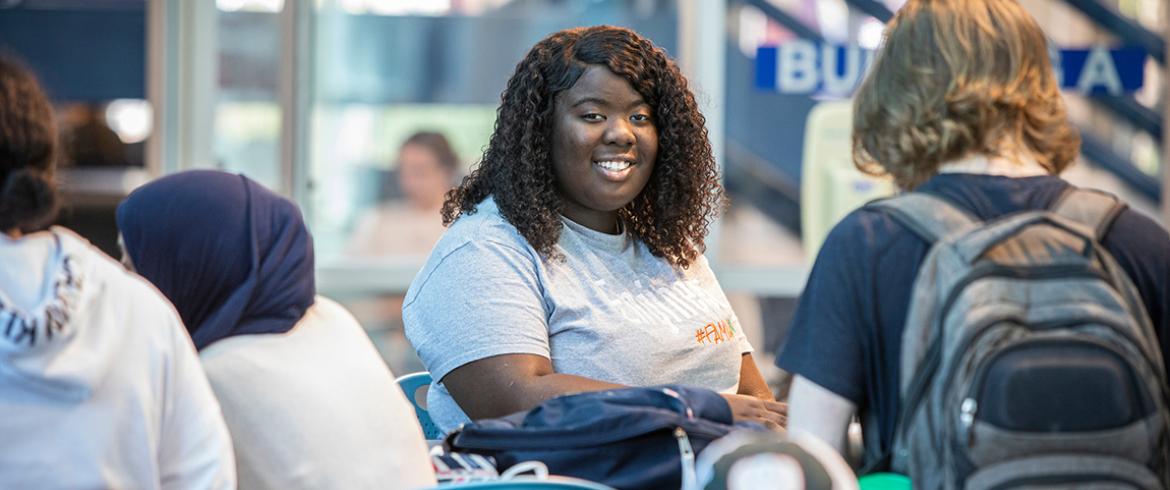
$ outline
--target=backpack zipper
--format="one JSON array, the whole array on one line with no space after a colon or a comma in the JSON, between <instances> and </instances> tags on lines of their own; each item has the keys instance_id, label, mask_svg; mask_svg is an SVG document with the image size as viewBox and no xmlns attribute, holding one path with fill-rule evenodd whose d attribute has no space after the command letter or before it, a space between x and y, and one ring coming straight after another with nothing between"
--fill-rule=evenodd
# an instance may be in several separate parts
<instances>
[{"instance_id":1,"label":"backpack zipper","mask_svg":"<svg viewBox=\"0 0 1170 490\"><path fill-rule=\"evenodd\" d=\"M964 431L965 435L964 443L969 444L973 441L973 429L974 421L978 408L978 401L973 397L969 396L963 400L960 406L960 412L959 419Z\"/></svg>"},{"instance_id":2,"label":"backpack zipper","mask_svg":"<svg viewBox=\"0 0 1170 490\"><path fill-rule=\"evenodd\" d=\"M695 455L693 449L686 431L681 426L674 429L674 436L677 440L680 454L681 466L681 470L682 490L698 490L697 476L695 465Z\"/></svg>"}]
</instances>

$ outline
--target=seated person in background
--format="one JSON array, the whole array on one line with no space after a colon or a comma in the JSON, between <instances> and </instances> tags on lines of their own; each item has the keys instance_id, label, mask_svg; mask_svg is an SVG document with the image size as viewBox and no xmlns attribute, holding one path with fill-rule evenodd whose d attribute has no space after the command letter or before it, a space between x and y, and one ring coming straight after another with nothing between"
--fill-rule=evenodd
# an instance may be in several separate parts
<instances>
[{"instance_id":1,"label":"seated person in background","mask_svg":"<svg viewBox=\"0 0 1170 490\"><path fill-rule=\"evenodd\" d=\"M1024 9L1013 0L909 0L887 27L885 42L872 69L854 98L853 158L861 170L889 174L902 189L923 191L943 198L984 221L1017 212L1046 209L1071 186L1057 175L1075 160L1081 140L1069 122L1048 55L1044 34ZM802 295L787 344L777 365L797 375L791 393L791 431L809 431L840 449L844 446L846 429L854 413L860 411L868 459L889 453L900 408L899 388L902 336L911 300L912 287L930 245L883 209L865 208L854 211L836 225L824 243ZM1128 208L1117 217L1101 242L1134 282L1166 352L1166 331L1170 324L1170 236L1152 220Z\"/></svg>"},{"instance_id":2,"label":"seated person in background","mask_svg":"<svg viewBox=\"0 0 1170 490\"><path fill-rule=\"evenodd\" d=\"M441 214L445 193L453 187L459 164L459 159L444 136L436 132L418 132L409 137L399 149L397 167L398 182L405 200L383 203L363 214L359 220L349 244L349 253L361 256L425 256L444 231Z\"/></svg>"},{"instance_id":3,"label":"seated person in background","mask_svg":"<svg viewBox=\"0 0 1170 490\"><path fill-rule=\"evenodd\" d=\"M451 225L408 290L403 311L407 336L436 380L428 395L431 417L447 432L471 418L494 417L529 409L558 394L679 382L724 392L736 417L778 426L783 423L785 406L774 401L751 356L752 349L702 253L708 223L724 202L702 116L682 74L662 50L628 29L604 26L559 31L536 44L518 66L503 94L495 129L481 163L443 205L444 223Z\"/></svg>"},{"instance_id":4,"label":"seated person in background","mask_svg":"<svg viewBox=\"0 0 1170 490\"><path fill-rule=\"evenodd\" d=\"M420 260L427 255L444 231L441 212L445 193L453 187L461 162L445 137L440 133L422 131L412 135L398 148L396 182L403 196L380 204L362 213L347 246L349 258L374 258ZM390 366L401 373L423 369L404 335L401 316L403 295L399 293L362 298L350 297L344 304L362 323Z\"/></svg>"},{"instance_id":5,"label":"seated person in background","mask_svg":"<svg viewBox=\"0 0 1170 490\"><path fill-rule=\"evenodd\" d=\"M116 210L129 266L156 285L173 303L186 324L221 406L234 442L241 488L371 488L392 484L410 488L434 484L434 476L413 410L356 320L335 302L315 295L314 260L311 237L295 204L243 176L216 171L187 171L163 177L134 191Z\"/></svg>"},{"instance_id":6,"label":"seated person in background","mask_svg":"<svg viewBox=\"0 0 1170 490\"><path fill-rule=\"evenodd\" d=\"M59 147L50 105L32 74L12 59L0 58L0 326L0 459L0 488L235 488L235 468L231 443L218 405L197 360L196 353L172 306L152 287L67 229L49 226L55 217L58 201L54 177Z\"/></svg>"}]
</instances>

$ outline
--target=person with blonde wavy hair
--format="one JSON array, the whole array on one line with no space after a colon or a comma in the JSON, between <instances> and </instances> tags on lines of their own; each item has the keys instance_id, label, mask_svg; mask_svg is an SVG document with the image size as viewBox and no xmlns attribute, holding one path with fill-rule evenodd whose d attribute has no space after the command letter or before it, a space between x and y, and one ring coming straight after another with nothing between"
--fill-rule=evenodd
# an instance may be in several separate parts
<instances>
[{"instance_id":1,"label":"person with blonde wavy hair","mask_svg":"<svg viewBox=\"0 0 1170 490\"><path fill-rule=\"evenodd\" d=\"M1071 186L1057 176L1077 158L1081 139L1068 120L1048 54L1046 38L1034 19L1014 0L909 0L888 24L883 45L854 102L853 151L857 167L870 174L889 175L902 190L931 193L985 221L1016 212L1047 208ZM855 413L861 416L868 467L884 470L875 457L889 452L898 415L901 340L915 278L930 245L880 208L867 207L854 211L834 227L820 251L799 304L788 341L776 364L797 376L790 397L790 431L811 433L843 450L847 426ZM1170 324L1170 237L1154 221L1128 208L1117 216L1101 241L1137 286L1167 355L1165 340Z\"/></svg>"}]
</instances>

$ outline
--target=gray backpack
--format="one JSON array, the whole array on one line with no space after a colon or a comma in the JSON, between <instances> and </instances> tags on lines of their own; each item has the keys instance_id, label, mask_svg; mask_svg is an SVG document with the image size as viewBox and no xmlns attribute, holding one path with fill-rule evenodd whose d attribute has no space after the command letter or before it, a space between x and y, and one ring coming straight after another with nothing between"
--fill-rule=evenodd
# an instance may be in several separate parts
<instances>
[{"instance_id":1,"label":"gray backpack","mask_svg":"<svg viewBox=\"0 0 1170 490\"><path fill-rule=\"evenodd\" d=\"M1048 210L1021 212L983 223L941 198L923 193L911 193L869 204L889 211L896 220L932 244L916 279L902 341L900 390L901 406L893 443L892 469L910 475L918 489L1085 488L1167 489L1170 447L1167 379L1157 338L1137 290L1099 240L1125 206L1110 194L1071 188Z\"/></svg>"}]
</instances>

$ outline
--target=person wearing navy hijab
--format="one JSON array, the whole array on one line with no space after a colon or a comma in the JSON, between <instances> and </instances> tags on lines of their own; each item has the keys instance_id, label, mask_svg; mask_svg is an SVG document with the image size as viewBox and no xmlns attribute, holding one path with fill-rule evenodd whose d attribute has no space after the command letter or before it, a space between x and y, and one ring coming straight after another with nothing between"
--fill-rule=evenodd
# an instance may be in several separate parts
<instances>
[{"instance_id":1,"label":"person wearing navy hijab","mask_svg":"<svg viewBox=\"0 0 1170 490\"><path fill-rule=\"evenodd\" d=\"M128 265L153 284L174 304L199 350L203 367L219 400L234 443L240 488L332 488L417 487L435 484L421 431L411 408L361 326L345 308L315 292L312 240L297 205L242 175L200 169L169 175L137 189L117 208L117 219Z\"/></svg>"},{"instance_id":2,"label":"person wearing navy hijab","mask_svg":"<svg viewBox=\"0 0 1170 490\"><path fill-rule=\"evenodd\" d=\"M199 351L221 339L234 335L288 332L314 302L315 291L313 250L310 236L296 205L243 176L223 172L198 170L167 176L137 191L118 207L117 218L126 252L136 272L150 280L174 304Z\"/></svg>"}]
</instances>

